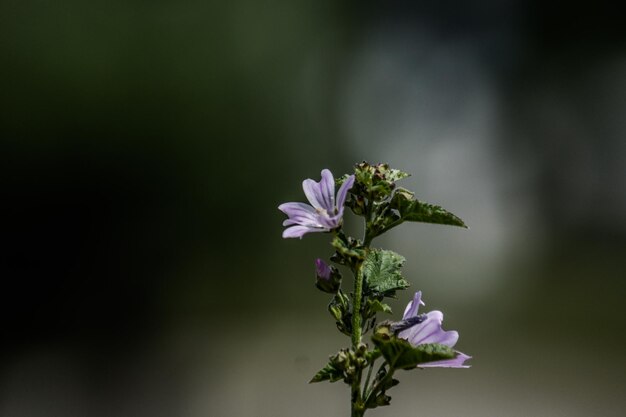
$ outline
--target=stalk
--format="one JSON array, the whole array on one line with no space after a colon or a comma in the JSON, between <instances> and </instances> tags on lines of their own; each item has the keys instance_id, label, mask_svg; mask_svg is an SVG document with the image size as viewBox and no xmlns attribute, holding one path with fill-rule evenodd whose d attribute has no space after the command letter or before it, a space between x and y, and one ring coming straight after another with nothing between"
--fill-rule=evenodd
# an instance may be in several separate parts
<instances>
[{"instance_id":1,"label":"stalk","mask_svg":"<svg viewBox=\"0 0 626 417\"><path fill-rule=\"evenodd\" d=\"M362 327L361 307L363 284L362 262L361 264L359 264L355 275L353 308L352 327L352 345L355 351L360 343L361 342L362 332L361 325Z\"/></svg>"},{"instance_id":2,"label":"stalk","mask_svg":"<svg viewBox=\"0 0 626 417\"><path fill-rule=\"evenodd\" d=\"M352 328L352 343L353 351L357 352L362 336L362 325L361 306L363 286L363 282L362 263L357 266L355 274L353 307ZM351 417L359 417L363 416L365 411L360 389L361 383L362 369L360 366L356 371L354 378L351 385Z\"/></svg>"},{"instance_id":3,"label":"stalk","mask_svg":"<svg viewBox=\"0 0 626 417\"><path fill-rule=\"evenodd\" d=\"M363 263L361 262L356 267L355 273L353 306L352 329L352 346L355 353L361 343L362 333L362 318L361 307L363 295L363 281L364 279L362 267ZM365 412L365 404L361 392L361 382L363 369L360 365L356 370L355 377L351 385L351 417L362 417ZM373 238L369 233L369 220L371 213L369 208L367 220L365 225L364 242L364 246L366 257L371 242Z\"/></svg>"}]
</instances>

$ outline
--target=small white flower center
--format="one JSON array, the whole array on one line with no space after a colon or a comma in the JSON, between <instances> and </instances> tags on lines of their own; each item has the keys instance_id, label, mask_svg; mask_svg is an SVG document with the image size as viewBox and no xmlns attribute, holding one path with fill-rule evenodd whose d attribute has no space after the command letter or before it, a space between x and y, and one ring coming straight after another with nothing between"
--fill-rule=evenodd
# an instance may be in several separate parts
<instances>
[{"instance_id":1,"label":"small white flower center","mask_svg":"<svg viewBox=\"0 0 626 417\"><path fill-rule=\"evenodd\" d=\"M320 208L316 208L316 210L318 213L318 214L328 217L328 213L326 209Z\"/></svg>"}]
</instances>

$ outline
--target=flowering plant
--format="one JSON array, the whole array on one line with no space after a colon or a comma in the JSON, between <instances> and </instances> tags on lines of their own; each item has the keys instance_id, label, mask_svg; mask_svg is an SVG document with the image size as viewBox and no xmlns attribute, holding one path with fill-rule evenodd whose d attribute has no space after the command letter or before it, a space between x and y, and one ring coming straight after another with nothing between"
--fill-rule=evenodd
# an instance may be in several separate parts
<instances>
[{"instance_id":1,"label":"flowering plant","mask_svg":"<svg viewBox=\"0 0 626 417\"><path fill-rule=\"evenodd\" d=\"M432 367L468 368L465 362L471 357L453 349L459 337L457 331L446 331L442 329L443 314L439 311L418 314L419 305L425 305L418 290L406 308L401 321L377 321L378 313L392 314L391 307L384 302L386 298L395 298L397 291L406 289L409 285L401 273L405 258L395 252L371 247L374 238L405 222L422 222L466 227L462 220L440 207L417 200L412 192L395 184L409 175L384 164L373 165L363 162L355 166L354 174L346 175L335 180L331 172L324 168L320 183L308 179L303 182L303 190L310 204L293 202L280 205L279 209L289 217L282 225L287 227L283 233L283 238L302 238L306 233L325 232L332 234L332 245L335 252L329 259L339 266L351 271L354 277L353 291L347 295L342 289L342 275L339 269L318 258L315 262L317 288L333 296L328 307L339 331L351 338L351 346L331 356L329 362L309 382L344 381L351 389L351 417L362 417L366 410L390 404L389 390L400 382L392 377L395 371ZM356 215L364 218L365 225L362 239L345 236L342 226L345 205ZM371 345L363 342L363 335L372 330ZM374 375L375 362L380 358L382 362ZM335 196L336 185L339 189Z\"/></svg>"}]
</instances>

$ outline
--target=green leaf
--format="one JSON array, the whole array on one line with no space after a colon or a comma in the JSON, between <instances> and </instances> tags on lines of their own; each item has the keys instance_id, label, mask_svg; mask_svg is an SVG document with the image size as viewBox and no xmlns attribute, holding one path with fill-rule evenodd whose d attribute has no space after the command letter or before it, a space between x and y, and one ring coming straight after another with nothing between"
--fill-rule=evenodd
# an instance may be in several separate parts
<instances>
[{"instance_id":1,"label":"green leaf","mask_svg":"<svg viewBox=\"0 0 626 417\"><path fill-rule=\"evenodd\" d=\"M396 169L389 168L387 167L384 171L383 175L384 175L385 180L393 182L406 178L410 176L411 175L407 173Z\"/></svg>"},{"instance_id":2,"label":"green leaf","mask_svg":"<svg viewBox=\"0 0 626 417\"><path fill-rule=\"evenodd\" d=\"M467 228L464 222L457 216L439 206L421 202L413 198L413 193L404 189L398 189L390 201L391 208L397 210L400 221L406 221L419 222L457 226Z\"/></svg>"},{"instance_id":3,"label":"green leaf","mask_svg":"<svg viewBox=\"0 0 626 417\"><path fill-rule=\"evenodd\" d=\"M392 310L390 306L376 299L368 298L367 301L367 305L366 310L367 310L374 313L379 312L383 312L391 314Z\"/></svg>"},{"instance_id":4,"label":"green leaf","mask_svg":"<svg viewBox=\"0 0 626 417\"><path fill-rule=\"evenodd\" d=\"M365 282L369 290L378 293L384 294L388 296L393 296L396 290L408 288L409 284L402 276L400 270L406 259L395 252L387 250L371 249L367 254L363 262L362 267Z\"/></svg>"},{"instance_id":5,"label":"green leaf","mask_svg":"<svg viewBox=\"0 0 626 417\"><path fill-rule=\"evenodd\" d=\"M396 369L411 369L421 364L429 362L454 358L456 354L452 348L441 344L432 343L413 346L407 341L397 337L391 332L387 326L381 326L376 331L372 337L373 342L378 348L390 367Z\"/></svg>"},{"instance_id":6,"label":"green leaf","mask_svg":"<svg viewBox=\"0 0 626 417\"><path fill-rule=\"evenodd\" d=\"M343 371L335 367L332 363L328 363L326 366L316 373L314 377L308 383L312 383L321 382L327 380L331 382L335 382L343 379Z\"/></svg>"}]
</instances>

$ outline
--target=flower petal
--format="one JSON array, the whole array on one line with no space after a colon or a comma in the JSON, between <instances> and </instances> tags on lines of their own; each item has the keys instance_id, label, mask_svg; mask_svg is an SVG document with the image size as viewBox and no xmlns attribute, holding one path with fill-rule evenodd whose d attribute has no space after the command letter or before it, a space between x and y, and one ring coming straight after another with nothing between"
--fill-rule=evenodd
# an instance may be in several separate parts
<instances>
[{"instance_id":1,"label":"flower petal","mask_svg":"<svg viewBox=\"0 0 626 417\"><path fill-rule=\"evenodd\" d=\"M307 204L298 202L291 202L289 203L285 203L278 206L279 210L291 217L298 215L304 215L311 214L316 215L317 211L311 206Z\"/></svg>"},{"instance_id":2,"label":"flower petal","mask_svg":"<svg viewBox=\"0 0 626 417\"><path fill-rule=\"evenodd\" d=\"M464 365L465 361L472 358L472 357L465 354L461 352L456 351L457 355L455 358L438 361L428 362L417 366L421 368L432 367L438 367L459 368L469 368L471 365Z\"/></svg>"},{"instance_id":3,"label":"flower petal","mask_svg":"<svg viewBox=\"0 0 626 417\"><path fill-rule=\"evenodd\" d=\"M325 228L324 226L319 223L316 219L312 219L304 217L301 217L297 216L299 217L290 218L283 221L282 225L285 226L298 225L317 228Z\"/></svg>"},{"instance_id":4,"label":"flower petal","mask_svg":"<svg viewBox=\"0 0 626 417\"><path fill-rule=\"evenodd\" d=\"M300 226L296 225L298 226L293 226L288 228L283 231L282 238L302 238L304 234L314 232L322 232L327 230L322 229L309 227L305 226Z\"/></svg>"},{"instance_id":5,"label":"flower petal","mask_svg":"<svg viewBox=\"0 0 626 417\"><path fill-rule=\"evenodd\" d=\"M324 201L323 196L321 190L320 184L311 179L305 179L302 184L303 190L308 200L315 209L321 209L326 210Z\"/></svg>"},{"instance_id":6,"label":"flower petal","mask_svg":"<svg viewBox=\"0 0 626 417\"><path fill-rule=\"evenodd\" d=\"M322 195L324 207L329 215L334 215L335 209L335 181L333 175L329 169L325 169L321 171L321 176L322 178L319 184L320 190Z\"/></svg>"},{"instance_id":7,"label":"flower petal","mask_svg":"<svg viewBox=\"0 0 626 417\"><path fill-rule=\"evenodd\" d=\"M451 347L455 345L458 340L458 332L454 331L444 331L441 326L443 319L443 314L439 311L432 311L427 314L426 320L402 332L400 332L398 336L407 340L413 345L415 346L428 343L439 343Z\"/></svg>"},{"instance_id":8,"label":"flower petal","mask_svg":"<svg viewBox=\"0 0 626 417\"><path fill-rule=\"evenodd\" d=\"M322 227L324 227L328 229L329 230L337 228L341 223L342 218L341 216L337 216L329 217L325 215L318 215L318 220Z\"/></svg>"},{"instance_id":9,"label":"flower petal","mask_svg":"<svg viewBox=\"0 0 626 417\"><path fill-rule=\"evenodd\" d=\"M341 186L337 194L336 205L337 205L338 213L341 216L343 213L345 202L347 196L348 190L352 188L355 180L355 175L350 175Z\"/></svg>"},{"instance_id":10,"label":"flower petal","mask_svg":"<svg viewBox=\"0 0 626 417\"><path fill-rule=\"evenodd\" d=\"M295 224L314 227L325 227L319 222L320 214L311 206L303 203L299 203L286 203L279 206L279 209L289 216L289 218L283 222L283 226L287 226Z\"/></svg>"},{"instance_id":11,"label":"flower petal","mask_svg":"<svg viewBox=\"0 0 626 417\"><path fill-rule=\"evenodd\" d=\"M407 320L405 319L412 317L417 316L419 307L420 304L425 306L425 304L421 299L421 291L417 291L414 296L414 300L410 301L406 308L403 316L403 320Z\"/></svg>"}]
</instances>

